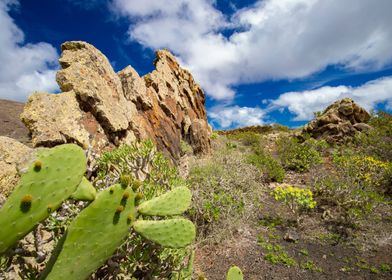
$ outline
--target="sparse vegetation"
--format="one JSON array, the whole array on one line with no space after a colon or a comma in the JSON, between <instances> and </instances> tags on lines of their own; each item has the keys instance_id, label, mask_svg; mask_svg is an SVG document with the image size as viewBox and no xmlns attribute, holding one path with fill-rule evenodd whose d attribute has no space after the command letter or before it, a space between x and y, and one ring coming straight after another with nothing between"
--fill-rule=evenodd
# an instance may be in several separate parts
<instances>
[{"instance_id":1,"label":"sparse vegetation","mask_svg":"<svg viewBox=\"0 0 392 280\"><path fill-rule=\"evenodd\" d=\"M267 182L276 182L280 183L283 181L285 174L284 170L278 161L274 159L271 155L259 146L253 148L253 153L248 156L248 162L256 166L263 174Z\"/></svg>"},{"instance_id":2,"label":"sparse vegetation","mask_svg":"<svg viewBox=\"0 0 392 280\"><path fill-rule=\"evenodd\" d=\"M303 172L308 171L312 167L322 162L322 159L320 154L310 142L299 143L298 139L290 137L281 137L277 142L277 148L280 159L283 165L286 169L293 170L299 172Z\"/></svg>"}]
</instances>

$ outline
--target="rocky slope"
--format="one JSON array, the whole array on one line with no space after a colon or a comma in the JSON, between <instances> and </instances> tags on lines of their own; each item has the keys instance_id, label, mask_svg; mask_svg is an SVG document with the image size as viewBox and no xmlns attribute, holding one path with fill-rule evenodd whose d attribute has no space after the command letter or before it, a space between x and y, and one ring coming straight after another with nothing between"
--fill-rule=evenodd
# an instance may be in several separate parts
<instances>
[{"instance_id":1,"label":"rocky slope","mask_svg":"<svg viewBox=\"0 0 392 280\"><path fill-rule=\"evenodd\" d=\"M176 162L180 156L180 144L181 140L188 142L193 147L194 153L208 153L210 149L209 135L211 131L207 121L206 112L204 107L205 99L204 93L188 71L180 67L175 58L168 50L158 50L154 64L157 69L141 78L130 65L116 74L106 57L93 46L85 42L77 41L72 41L62 44L62 54L59 61L62 68L57 74L57 81L62 91L59 95L42 92L36 92L30 96L21 117L23 122L31 133L33 146L53 146L59 144L73 142L86 148L90 147L97 152L125 143L130 143L136 140L149 138L153 139L157 146Z\"/></svg>"}]
</instances>

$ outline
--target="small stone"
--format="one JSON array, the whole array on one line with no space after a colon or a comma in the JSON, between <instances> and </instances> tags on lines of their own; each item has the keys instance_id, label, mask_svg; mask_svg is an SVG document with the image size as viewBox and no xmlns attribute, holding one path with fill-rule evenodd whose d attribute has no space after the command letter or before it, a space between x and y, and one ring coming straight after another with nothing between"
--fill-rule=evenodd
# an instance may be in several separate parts
<instances>
[{"instance_id":1,"label":"small stone","mask_svg":"<svg viewBox=\"0 0 392 280\"><path fill-rule=\"evenodd\" d=\"M292 230L288 230L285 234L283 238L284 240L288 242L292 242L294 243L298 241L299 239L299 235L296 231Z\"/></svg>"}]
</instances>

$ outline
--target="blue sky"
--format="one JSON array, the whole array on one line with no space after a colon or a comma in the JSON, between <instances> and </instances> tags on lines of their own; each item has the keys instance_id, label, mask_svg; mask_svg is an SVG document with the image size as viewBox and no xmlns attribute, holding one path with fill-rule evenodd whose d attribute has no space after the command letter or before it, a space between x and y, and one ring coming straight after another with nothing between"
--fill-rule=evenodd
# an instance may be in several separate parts
<instances>
[{"instance_id":1,"label":"blue sky","mask_svg":"<svg viewBox=\"0 0 392 280\"><path fill-rule=\"evenodd\" d=\"M374 109L392 111L392 38L392 0L258 0L229 1L225 0L36 0L0 0L0 98L22 101L34 90L53 92L59 91L54 80L61 43L68 40L84 40L94 45L106 55L116 72L131 64L141 76L153 70L154 49L168 48L176 55L182 66L190 70L208 95L206 105L210 123L216 128L231 128L239 126L277 122L294 127L307 122L317 112L339 98L350 97L369 110Z\"/></svg>"}]
</instances>

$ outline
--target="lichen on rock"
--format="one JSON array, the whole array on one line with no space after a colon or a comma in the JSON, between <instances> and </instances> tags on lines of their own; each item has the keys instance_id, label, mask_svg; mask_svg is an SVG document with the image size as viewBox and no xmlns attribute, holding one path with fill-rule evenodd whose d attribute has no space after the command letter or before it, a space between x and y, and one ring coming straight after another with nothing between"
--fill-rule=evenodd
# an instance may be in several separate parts
<instances>
[{"instance_id":1,"label":"lichen on rock","mask_svg":"<svg viewBox=\"0 0 392 280\"><path fill-rule=\"evenodd\" d=\"M192 145L197 153L206 153L210 151L209 129L204 105L205 101L204 93L188 71L181 68L176 59L168 50L157 51L156 58L154 62L156 69L142 78L130 65L116 73L105 56L93 46L80 40L62 43L62 54L59 60L62 69L57 72L57 82L63 92L58 94L38 93L31 95L21 116L22 121L31 132L33 146L52 146L65 143L76 143L85 148L89 147L99 153L107 148L134 141L150 138L157 144L158 148L167 154L176 162L180 156L180 141L183 140Z\"/></svg>"}]
</instances>

